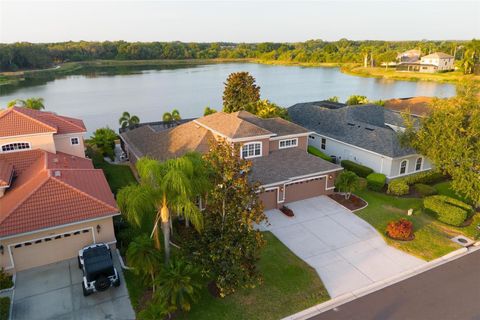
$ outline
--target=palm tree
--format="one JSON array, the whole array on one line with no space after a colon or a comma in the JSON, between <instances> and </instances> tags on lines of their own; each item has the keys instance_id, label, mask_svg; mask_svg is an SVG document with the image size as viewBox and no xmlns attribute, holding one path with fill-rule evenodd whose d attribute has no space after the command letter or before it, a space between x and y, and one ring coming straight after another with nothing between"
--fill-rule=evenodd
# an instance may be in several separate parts
<instances>
[{"instance_id":1,"label":"palm tree","mask_svg":"<svg viewBox=\"0 0 480 320\"><path fill-rule=\"evenodd\" d=\"M345 192L345 199L349 199L351 195L351 193L358 189L359 185L359 179L357 175L353 172L345 170L345 171L341 172L337 178L335 182L335 186L339 191L344 192Z\"/></svg>"},{"instance_id":2,"label":"palm tree","mask_svg":"<svg viewBox=\"0 0 480 320\"><path fill-rule=\"evenodd\" d=\"M168 122L177 121L181 120L180 112L176 109L173 109L172 112L166 112L164 113L162 118L164 122Z\"/></svg>"},{"instance_id":3,"label":"palm tree","mask_svg":"<svg viewBox=\"0 0 480 320\"><path fill-rule=\"evenodd\" d=\"M470 49L465 52L464 57L462 61L462 65L464 72L464 74L469 74L473 73L473 71L475 63L474 59L475 53L473 50Z\"/></svg>"},{"instance_id":4,"label":"palm tree","mask_svg":"<svg viewBox=\"0 0 480 320\"><path fill-rule=\"evenodd\" d=\"M161 271L159 275L154 281L159 288L155 295L155 300L166 301L168 308L174 311L178 308L184 311L189 311L193 303L197 301L199 294L200 285L198 282L198 270L191 265L179 259L175 259L168 264L166 268Z\"/></svg>"},{"instance_id":5,"label":"palm tree","mask_svg":"<svg viewBox=\"0 0 480 320\"><path fill-rule=\"evenodd\" d=\"M130 115L128 111L127 113L126 110L119 119L119 124L120 124L122 129L132 126L139 123L140 121L139 117L135 115Z\"/></svg>"},{"instance_id":6,"label":"palm tree","mask_svg":"<svg viewBox=\"0 0 480 320\"><path fill-rule=\"evenodd\" d=\"M132 185L122 188L117 195L118 205L126 215L128 220L141 227L147 218L154 221L151 235L154 239L156 248L160 249L159 223L160 223L164 238L165 262L168 262L170 254L170 209L189 220L199 232L203 227L203 217L193 198L199 194L194 179L200 175L203 165L195 165L191 156L187 155L180 158L168 160L162 163L146 157L139 159L136 164L136 168L141 181L139 185Z\"/></svg>"},{"instance_id":7,"label":"palm tree","mask_svg":"<svg viewBox=\"0 0 480 320\"><path fill-rule=\"evenodd\" d=\"M155 303L151 302L141 311L138 314L138 320L154 320L165 319L166 316L170 314L168 310L166 301L156 301Z\"/></svg>"},{"instance_id":8,"label":"palm tree","mask_svg":"<svg viewBox=\"0 0 480 320\"><path fill-rule=\"evenodd\" d=\"M155 277L161 263L161 254L154 246L151 239L145 234L135 238L129 245L126 253L128 261L128 263L133 269L136 274L143 274L149 276L151 279L153 292L155 292Z\"/></svg>"},{"instance_id":9,"label":"palm tree","mask_svg":"<svg viewBox=\"0 0 480 320\"><path fill-rule=\"evenodd\" d=\"M35 110L41 110L45 109L44 103L44 99L42 98L29 98L25 100L19 99L11 100L7 105L8 109L9 108L16 106L23 107Z\"/></svg>"}]
</instances>

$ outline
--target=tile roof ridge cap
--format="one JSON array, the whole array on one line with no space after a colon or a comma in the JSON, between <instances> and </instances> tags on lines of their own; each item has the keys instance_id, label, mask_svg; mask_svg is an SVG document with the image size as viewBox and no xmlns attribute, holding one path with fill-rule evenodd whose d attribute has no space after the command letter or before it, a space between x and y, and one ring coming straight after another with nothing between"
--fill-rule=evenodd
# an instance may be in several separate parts
<instances>
[{"instance_id":1,"label":"tile roof ridge cap","mask_svg":"<svg viewBox=\"0 0 480 320\"><path fill-rule=\"evenodd\" d=\"M55 133L58 132L58 127L55 126L55 127L49 124L35 118L21 111L20 107L12 107L11 109L17 114L18 114L26 118L36 122L43 126L48 127L56 131L55 132Z\"/></svg>"},{"instance_id":2,"label":"tile roof ridge cap","mask_svg":"<svg viewBox=\"0 0 480 320\"><path fill-rule=\"evenodd\" d=\"M13 112L14 107L10 107L12 108L6 108L6 109L1 111L0 114L0 119L6 115L12 112Z\"/></svg>"},{"instance_id":3,"label":"tile roof ridge cap","mask_svg":"<svg viewBox=\"0 0 480 320\"><path fill-rule=\"evenodd\" d=\"M64 117L55 113L52 113L50 112L51 115L60 120L64 122L74 126L81 130L83 131L81 132L86 132L86 128L84 127L82 127L73 122L68 120ZM79 119L75 119L78 120L79 120L83 122L83 120Z\"/></svg>"},{"instance_id":4,"label":"tile roof ridge cap","mask_svg":"<svg viewBox=\"0 0 480 320\"><path fill-rule=\"evenodd\" d=\"M51 176L50 178L63 185L81 194L86 196L91 199L101 204L111 208L115 211L119 212L119 209L95 197L84 191L77 188L72 185L57 178L58 177ZM96 170L98 169L94 169L92 170ZM113 197L113 192L112 195Z\"/></svg>"}]
</instances>

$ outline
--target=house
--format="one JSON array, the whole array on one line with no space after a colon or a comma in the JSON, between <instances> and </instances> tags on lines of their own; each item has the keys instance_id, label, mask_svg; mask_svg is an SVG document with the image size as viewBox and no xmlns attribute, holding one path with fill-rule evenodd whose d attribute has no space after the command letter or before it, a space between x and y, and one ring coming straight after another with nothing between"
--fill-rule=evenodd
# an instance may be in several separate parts
<instances>
[{"instance_id":1,"label":"house","mask_svg":"<svg viewBox=\"0 0 480 320\"><path fill-rule=\"evenodd\" d=\"M417 49L413 49L398 54L397 57L397 62L400 63L417 62L419 59L420 61L421 51Z\"/></svg>"},{"instance_id":2,"label":"house","mask_svg":"<svg viewBox=\"0 0 480 320\"><path fill-rule=\"evenodd\" d=\"M15 272L75 257L83 246L98 242L103 242L115 245L115 238L112 217L119 214L115 201L102 170L94 169L91 159L85 158L83 140L86 131L83 121L46 112L17 107L0 111L0 267L10 272Z\"/></svg>"},{"instance_id":3,"label":"house","mask_svg":"<svg viewBox=\"0 0 480 320\"><path fill-rule=\"evenodd\" d=\"M166 128L161 125L145 125L122 133L121 138L131 163L135 163L140 157L147 156L163 161L172 158L179 157L189 151L196 151L202 153L208 152L210 142L222 139L241 146L239 156L252 162L251 180L261 182L260 197L266 209L277 208L287 203L333 192L335 177L342 167L307 153L308 137L312 132L300 126L279 118L261 119L246 111L241 111L234 113L219 112L178 125L173 128Z\"/></svg>"},{"instance_id":4,"label":"house","mask_svg":"<svg viewBox=\"0 0 480 320\"><path fill-rule=\"evenodd\" d=\"M390 179L432 169L431 161L416 153L413 149L402 147L398 139L398 132L403 131L403 119L399 113L376 105L368 105L348 106L337 102L334 108L330 107L332 102L325 103L321 101L317 102L299 103L289 108L288 111L292 121L314 132L309 135L309 144L317 148L326 154L335 157L338 163L342 160L350 160L371 168L376 172L384 174Z\"/></svg>"},{"instance_id":5,"label":"house","mask_svg":"<svg viewBox=\"0 0 480 320\"><path fill-rule=\"evenodd\" d=\"M454 70L454 57L450 55L440 52L436 52L422 57L420 61L421 67L420 72L428 72L449 71Z\"/></svg>"}]
</instances>

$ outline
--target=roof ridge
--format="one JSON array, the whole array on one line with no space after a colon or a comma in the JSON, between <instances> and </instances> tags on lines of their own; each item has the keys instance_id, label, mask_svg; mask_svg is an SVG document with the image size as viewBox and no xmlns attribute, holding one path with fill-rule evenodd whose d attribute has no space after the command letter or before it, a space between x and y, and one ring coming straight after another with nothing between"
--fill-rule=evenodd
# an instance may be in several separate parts
<instances>
[{"instance_id":1,"label":"roof ridge","mask_svg":"<svg viewBox=\"0 0 480 320\"><path fill-rule=\"evenodd\" d=\"M56 131L57 133L58 129L59 128L54 127L51 125L35 118L19 110L18 109L17 111L18 107L14 107L12 108L11 109L16 112L15 113L20 115L26 118L36 122L44 126L48 127Z\"/></svg>"},{"instance_id":2,"label":"roof ridge","mask_svg":"<svg viewBox=\"0 0 480 320\"><path fill-rule=\"evenodd\" d=\"M77 192L84 195L93 200L101 204L113 209L115 211L119 211L118 208L116 208L105 202L95 197L94 197L88 193L81 190L68 183L61 180L53 176L51 176L49 177L57 182L62 184L67 187L72 189ZM103 172L103 170L99 169L90 169L97 172L99 170Z\"/></svg>"},{"instance_id":3,"label":"roof ridge","mask_svg":"<svg viewBox=\"0 0 480 320\"><path fill-rule=\"evenodd\" d=\"M13 112L13 108L8 108L4 110L0 113L0 119L2 118L7 114Z\"/></svg>"},{"instance_id":4,"label":"roof ridge","mask_svg":"<svg viewBox=\"0 0 480 320\"><path fill-rule=\"evenodd\" d=\"M75 123L66 119L64 116L59 115L52 112L50 112L48 113L60 120L76 127L83 131L87 131L86 130L84 127L81 127Z\"/></svg>"}]
</instances>

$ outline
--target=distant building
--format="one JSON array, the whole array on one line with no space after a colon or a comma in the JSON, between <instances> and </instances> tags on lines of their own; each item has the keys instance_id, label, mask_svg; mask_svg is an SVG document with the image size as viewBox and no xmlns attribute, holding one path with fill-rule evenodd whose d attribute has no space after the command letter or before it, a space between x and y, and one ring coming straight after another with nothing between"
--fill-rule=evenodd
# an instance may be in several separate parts
<instances>
[{"instance_id":1,"label":"distant building","mask_svg":"<svg viewBox=\"0 0 480 320\"><path fill-rule=\"evenodd\" d=\"M417 62L420 60L421 52L420 50L414 49L413 50L409 50L401 53L397 55L397 61L400 63L407 62L405 63L412 62Z\"/></svg>"},{"instance_id":2,"label":"distant building","mask_svg":"<svg viewBox=\"0 0 480 320\"><path fill-rule=\"evenodd\" d=\"M418 60L413 60L413 58L417 56L413 54L410 55L411 59L408 58L407 51L397 57L399 60L396 70L399 71L408 71L430 73L438 72L443 71L449 71L454 70L454 57L450 55L440 52L436 52L422 57ZM413 51L419 51L417 50L410 50Z\"/></svg>"}]
</instances>

